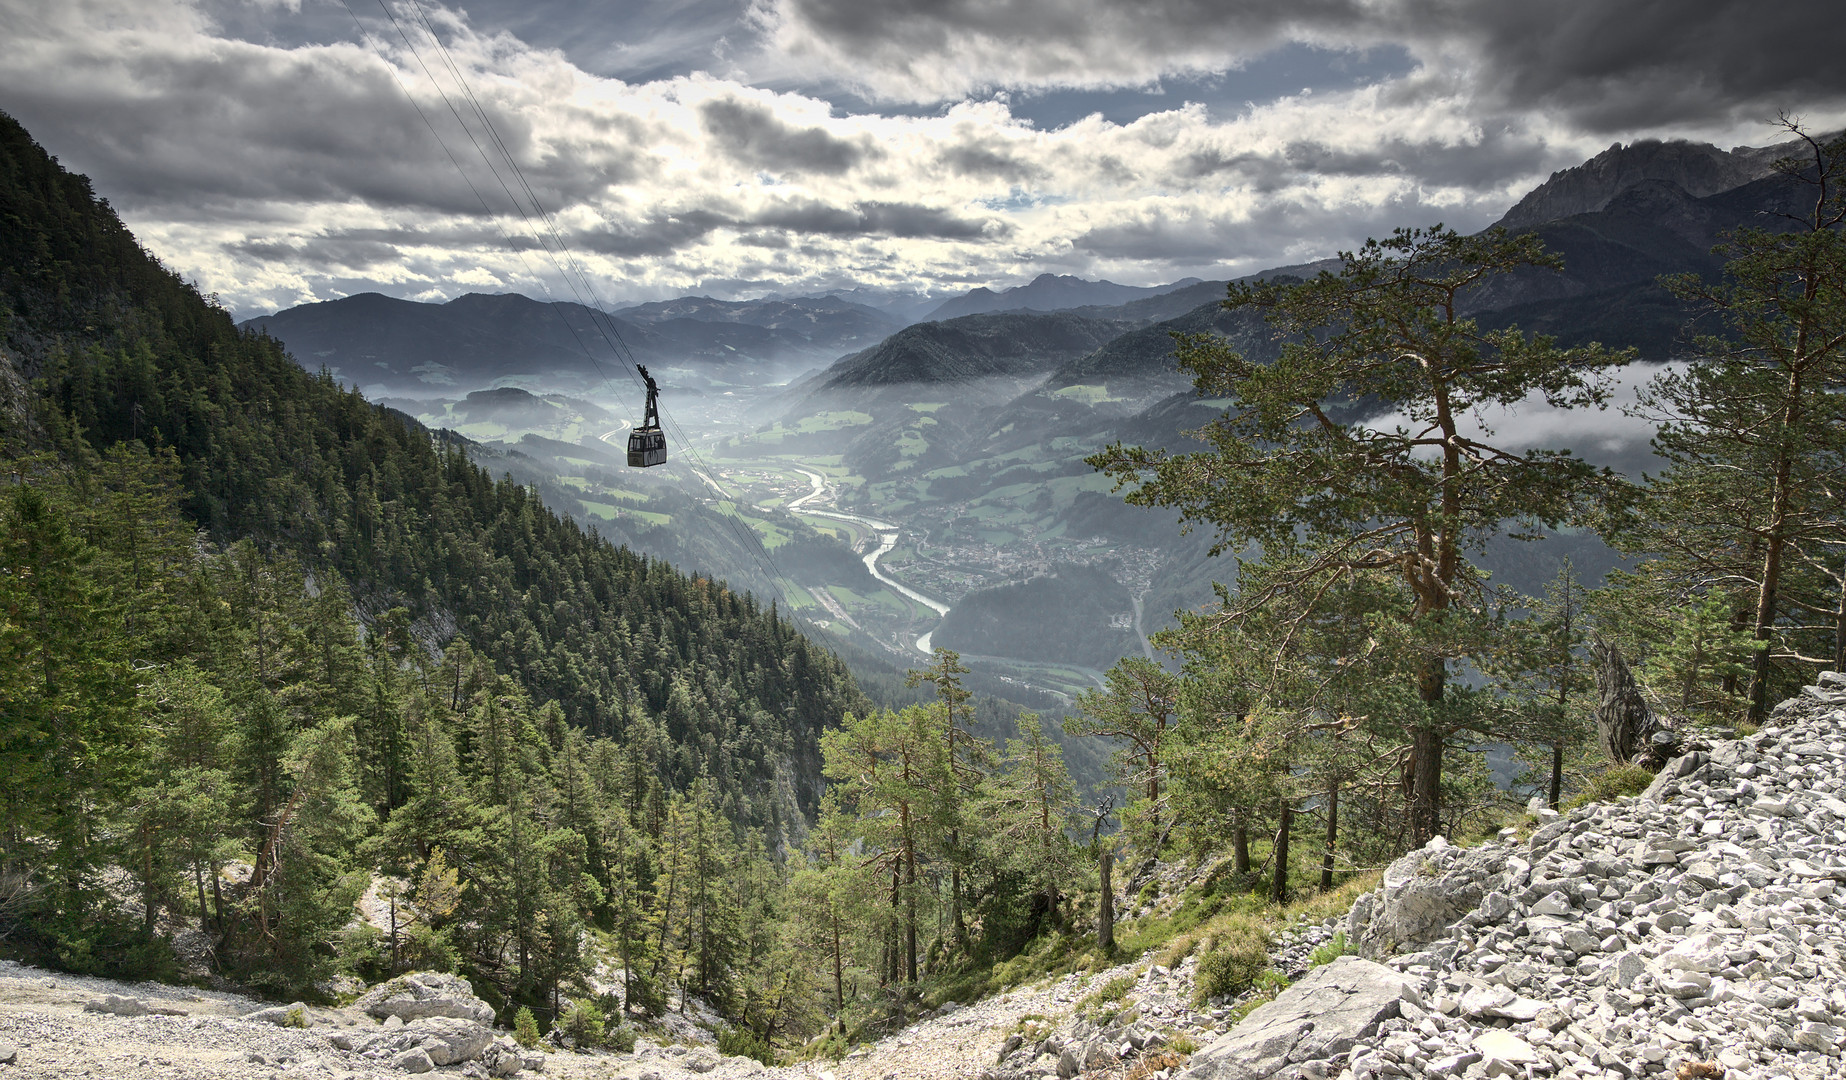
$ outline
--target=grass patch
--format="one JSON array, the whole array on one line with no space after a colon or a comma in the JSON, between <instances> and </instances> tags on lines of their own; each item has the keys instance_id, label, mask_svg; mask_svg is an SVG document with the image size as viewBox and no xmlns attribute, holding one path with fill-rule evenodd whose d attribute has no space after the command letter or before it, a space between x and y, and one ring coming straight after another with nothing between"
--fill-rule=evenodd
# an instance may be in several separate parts
<instances>
[{"instance_id":1,"label":"grass patch","mask_svg":"<svg viewBox=\"0 0 1846 1080\"><path fill-rule=\"evenodd\" d=\"M1560 806L1561 810L1568 811L1593 802L1610 802L1622 797L1641 794L1651 783L1655 776L1644 768L1636 765L1613 765L1592 778L1587 788Z\"/></svg>"},{"instance_id":2,"label":"grass patch","mask_svg":"<svg viewBox=\"0 0 1846 1080\"><path fill-rule=\"evenodd\" d=\"M1047 396L1054 398L1076 401L1088 406L1093 406L1118 399L1109 394L1106 385L1073 385L1050 391Z\"/></svg>"},{"instance_id":3,"label":"grass patch","mask_svg":"<svg viewBox=\"0 0 1846 1080\"><path fill-rule=\"evenodd\" d=\"M1316 949L1309 955L1309 968L1325 965L1343 955L1355 954L1357 950L1348 943L1344 931L1335 934L1333 938Z\"/></svg>"},{"instance_id":4,"label":"grass patch","mask_svg":"<svg viewBox=\"0 0 1846 1080\"><path fill-rule=\"evenodd\" d=\"M1124 975L1110 980L1077 1003L1077 1010L1081 1015L1095 1023L1102 1024L1119 1012L1118 1003L1122 1003L1135 984L1135 978L1131 975Z\"/></svg>"},{"instance_id":5,"label":"grass patch","mask_svg":"<svg viewBox=\"0 0 1846 1080\"><path fill-rule=\"evenodd\" d=\"M1234 1027L1259 1007L1274 999L1289 985L1289 981L1278 972L1271 968L1260 973L1253 987L1255 993L1231 1009L1226 1018L1230 1026Z\"/></svg>"},{"instance_id":6,"label":"grass patch","mask_svg":"<svg viewBox=\"0 0 1846 1080\"><path fill-rule=\"evenodd\" d=\"M1268 951L1273 939L1271 928L1253 916L1233 916L1215 929L1205 946L1195 975L1196 999L1201 1003L1212 998L1240 994L1256 985L1260 976L1269 968Z\"/></svg>"}]
</instances>

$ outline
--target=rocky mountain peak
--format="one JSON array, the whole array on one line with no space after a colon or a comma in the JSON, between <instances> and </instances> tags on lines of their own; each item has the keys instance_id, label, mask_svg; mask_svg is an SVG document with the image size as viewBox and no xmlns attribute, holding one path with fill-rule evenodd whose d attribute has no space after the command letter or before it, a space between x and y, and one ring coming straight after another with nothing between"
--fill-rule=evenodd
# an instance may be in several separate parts
<instances>
[{"instance_id":1,"label":"rocky mountain peak","mask_svg":"<svg viewBox=\"0 0 1846 1080\"><path fill-rule=\"evenodd\" d=\"M1526 228L1580 214L1603 210L1623 192L1651 180L1674 184L1696 198L1724 192L1771 174L1774 161L1794 150L1791 143L1762 148L1738 147L1729 152L1707 143L1645 139L1625 145L1618 142L1581 165L1554 173L1547 181L1531 191L1497 223L1507 228Z\"/></svg>"}]
</instances>

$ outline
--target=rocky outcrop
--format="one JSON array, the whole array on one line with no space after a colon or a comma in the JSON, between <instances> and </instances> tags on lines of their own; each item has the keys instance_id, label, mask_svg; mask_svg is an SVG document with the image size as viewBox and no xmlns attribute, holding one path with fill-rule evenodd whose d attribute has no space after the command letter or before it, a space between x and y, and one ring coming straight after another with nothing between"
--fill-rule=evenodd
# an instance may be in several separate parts
<instances>
[{"instance_id":1,"label":"rocky outcrop","mask_svg":"<svg viewBox=\"0 0 1846 1080\"><path fill-rule=\"evenodd\" d=\"M1445 936L1451 926L1482 901L1487 894L1504 888L1509 880L1523 875L1531 868L1511 852L1497 847L1461 849L1439 837L1425 848L1402 856L1386 868L1380 891L1360 897L1349 914L1345 930L1348 942L1364 956L1376 959Z\"/></svg>"},{"instance_id":2,"label":"rocky outcrop","mask_svg":"<svg viewBox=\"0 0 1846 1080\"><path fill-rule=\"evenodd\" d=\"M1761 732L1683 754L1668 762L1646 794L1584 807L1544 825L1522 842L1511 839L1463 852L1438 842L1393 863L1381 888L1356 904L1346 923L1352 939L1415 987L1365 1035L1319 1045L1303 1008L1264 1015L1329 969L1319 969L1193 1058L1193 1076L1243 1080L1382 1080L1399 1077L1545 1077L1561 1080L1720 1077L1730 1080L1830 1080L1846 1072L1846 677L1828 672L1799 698L1781 704Z\"/></svg>"},{"instance_id":3,"label":"rocky outcrop","mask_svg":"<svg viewBox=\"0 0 1846 1080\"><path fill-rule=\"evenodd\" d=\"M1667 181L1696 197L1718 194L1771 174L1773 161L1794 149L1786 144L1766 149L1739 147L1729 153L1709 144L1684 141L1639 140L1626 146L1618 143L1583 164L1556 173L1521 199L1498 223L1510 229L1532 226L1606 208L1620 193L1647 181Z\"/></svg>"},{"instance_id":4,"label":"rocky outcrop","mask_svg":"<svg viewBox=\"0 0 1846 1080\"><path fill-rule=\"evenodd\" d=\"M1420 983L1373 962L1348 955L1316 969L1268 1003L1256 1008L1238 1027L1192 1057L1184 1080L1268 1080L1273 1077L1294 1080L1326 1075L1324 1068L1301 1069L1303 1064L1324 1062L1348 1052L1357 1044L1376 1035L1383 1022L1400 1017L1404 1007L1421 1014Z\"/></svg>"},{"instance_id":5,"label":"rocky outcrop","mask_svg":"<svg viewBox=\"0 0 1846 1080\"><path fill-rule=\"evenodd\" d=\"M495 1013L491 1006L476 996L470 984L462 977L438 972L412 972L379 985L358 998L352 1006L380 1020L395 1017L407 1022L434 1017L441 1017L470 1020L483 1025L492 1025Z\"/></svg>"}]
</instances>

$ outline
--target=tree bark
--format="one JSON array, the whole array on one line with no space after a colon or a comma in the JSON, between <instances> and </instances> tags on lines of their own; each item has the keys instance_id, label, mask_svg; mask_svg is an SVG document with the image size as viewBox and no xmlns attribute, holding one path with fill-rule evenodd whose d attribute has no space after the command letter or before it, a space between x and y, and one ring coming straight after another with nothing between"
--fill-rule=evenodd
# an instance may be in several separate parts
<instances>
[{"instance_id":1,"label":"tree bark","mask_svg":"<svg viewBox=\"0 0 1846 1080\"><path fill-rule=\"evenodd\" d=\"M1112 851L1106 848L1101 852L1099 862L1100 894L1098 924L1098 946L1106 954L1114 950L1114 915L1112 873Z\"/></svg>"},{"instance_id":2,"label":"tree bark","mask_svg":"<svg viewBox=\"0 0 1846 1080\"><path fill-rule=\"evenodd\" d=\"M1339 785L1330 785L1327 795L1327 824L1320 882L1320 888L1324 891L1331 891L1333 883L1338 824L1338 807Z\"/></svg>"},{"instance_id":3,"label":"tree bark","mask_svg":"<svg viewBox=\"0 0 1846 1080\"><path fill-rule=\"evenodd\" d=\"M840 921L836 911L830 917L832 932L832 943L833 979L835 994L835 1014L836 1018L842 1014L844 1009L843 980L842 945L840 929Z\"/></svg>"},{"instance_id":4,"label":"tree bark","mask_svg":"<svg viewBox=\"0 0 1846 1080\"><path fill-rule=\"evenodd\" d=\"M1753 660L1748 702L1748 722L1760 725L1766 717L1772 631L1774 623L1784 542L1779 534L1769 539L1755 621L1755 637L1758 643Z\"/></svg>"},{"instance_id":5,"label":"tree bark","mask_svg":"<svg viewBox=\"0 0 1846 1080\"><path fill-rule=\"evenodd\" d=\"M1440 786L1444 737L1440 731L1427 727L1417 727L1413 733L1411 767L1412 796L1411 811L1412 838L1415 846L1420 847L1442 832L1441 819Z\"/></svg>"},{"instance_id":6,"label":"tree bark","mask_svg":"<svg viewBox=\"0 0 1846 1080\"><path fill-rule=\"evenodd\" d=\"M1409 767L1411 831L1414 845L1419 847L1441 832L1441 801L1440 788L1444 734L1422 723L1414 729ZM1418 680L1419 699L1428 706L1441 705L1446 687L1446 662L1438 656L1424 661Z\"/></svg>"},{"instance_id":7,"label":"tree bark","mask_svg":"<svg viewBox=\"0 0 1846 1080\"><path fill-rule=\"evenodd\" d=\"M950 898L951 920L954 945L961 946L966 940L966 929L962 907L962 877L960 863L957 861L951 864L951 894ZM951 851L956 852L956 858L959 859L959 830L951 831L950 843Z\"/></svg>"},{"instance_id":8,"label":"tree bark","mask_svg":"<svg viewBox=\"0 0 1846 1080\"><path fill-rule=\"evenodd\" d=\"M1835 672L1846 672L1846 569L1842 570L1840 597L1836 619L1836 635L1833 668Z\"/></svg>"},{"instance_id":9,"label":"tree bark","mask_svg":"<svg viewBox=\"0 0 1846 1080\"><path fill-rule=\"evenodd\" d=\"M1238 875L1248 874L1250 870L1250 856L1248 840L1248 832L1244 812L1240 810L1236 812L1236 820L1232 830L1233 860L1233 872Z\"/></svg>"},{"instance_id":10,"label":"tree bark","mask_svg":"<svg viewBox=\"0 0 1846 1080\"><path fill-rule=\"evenodd\" d=\"M1564 740L1558 739L1552 747L1551 769L1547 804L1550 809L1556 810L1560 807L1564 751Z\"/></svg>"},{"instance_id":11,"label":"tree bark","mask_svg":"<svg viewBox=\"0 0 1846 1080\"><path fill-rule=\"evenodd\" d=\"M1272 888L1272 900L1279 904L1285 902L1287 895L1287 887L1289 844L1293 810L1292 805L1285 800L1281 806L1279 827L1276 836L1274 851L1274 876Z\"/></svg>"},{"instance_id":12,"label":"tree bark","mask_svg":"<svg viewBox=\"0 0 1846 1080\"><path fill-rule=\"evenodd\" d=\"M905 909L905 973L907 982L913 985L918 981L918 957L917 918L915 889L917 864L914 849L907 852L905 867L906 898Z\"/></svg>"}]
</instances>

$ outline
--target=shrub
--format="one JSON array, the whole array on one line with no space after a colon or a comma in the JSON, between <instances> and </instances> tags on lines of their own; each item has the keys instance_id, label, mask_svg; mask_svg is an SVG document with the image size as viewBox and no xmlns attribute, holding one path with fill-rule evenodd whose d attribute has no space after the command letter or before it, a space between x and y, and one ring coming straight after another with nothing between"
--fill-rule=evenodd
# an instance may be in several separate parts
<instances>
[{"instance_id":1,"label":"shrub","mask_svg":"<svg viewBox=\"0 0 1846 1080\"><path fill-rule=\"evenodd\" d=\"M285 1014L282 1026L290 1028L305 1029L310 1025L304 1008L299 1005L289 1007Z\"/></svg>"},{"instance_id":2,"label":"shrub","mask_svg":"<svg viewBox=\"0 0 1846 1080\"><path fill-rule=\"evenodd\" d=\"M433 928L419 921L411 925L400 936L401 963L405 969L428 970L454 974L459 966L460 956L450 940L449 930Z\"/></svg>"},{"instance_id":3,"label":"shrub","mask_svg":"<svg viewBox=\"0 0 1846 1080\"><path fill-rule=\"evenodd\" d=\"M1103 1005L1122 1000L1135 985L1134 976L1124 975L1111 980L1083 999L1079 1007L1084 1008Z\"/></svg>"},{"instance_id":4,"label":"shrub","mask_svg":"<svg viewBox=\"0 0 1846 1080\"><path fill-rule=\"evenodd\" d=\"M1591 779L1588 787L1564 805L1563 809L1573 809L1592 802L1610 802L1622 797L1637 795L1644 791L1654 779L1654 775L1639 765L1613 765Z\"/></svg>"},{"instance_id":5,"label":"shrub","mask_svg":"<svg viewBox=\"0 0 1846 1080\"><path fill-rule=\"evenodd\" d=\"M1233 1027L1262 1005L1275 999L1289 984L1289 980L1273 968L1269 968L1258 974L1253 987L1254 993L1230 1010L1226 1018L1229 1024Z\"/></svg>"},{"instance_id":6,"label":"shrub","mask_svg":"<svg viewBox=\"0 0 1846 1080\"><path fill-rule=\"evenodd\" d=\"M1125 1075L1123 1080L1151 1080L1155 1077L1168 1075L1169 1070L1176 1074L1186 1063L1186 1055L1168 1050L1163 1050L1146 1055L1136 1061Z\"/></svg>"},{"instance_id":7,"label":"shrub","mask_svg":"<svg viewBox=\"0 0 1846 1080\"><path fill-rule=\"evenodd\" d=\"M626 1001L627 1007L639 1009L651 1016L659 1016L665 1012L667 1000L664 988L650 979L644 974L637 972L629 976L628 995Z\"/></svg>"},{"instance_id":8,"label":"shrub","mask_svg":"<svg viewBox=\"0 0 1846 1080\"><path fill-rule=\"evenodd\" d=\"M1200 959L1195 977L1196 997L1202 1002L1211 998L1240 993L1256 984L1259 975L1269 967L1270 931L1256 920L1245 917L1233 917L1217 933L1212 949Z\"/></svg>"},{"instance_id":9,"label":"shrub","mask_svg":"<svg viewBox=\"0 0 1846 1080\"><path fill-rule=\"evenodd\" d=\"M566 1037L577 1047L599 1047L604 1043L606 1021L601 1009L592 1002L580 1000L573 1002L559 1022Z\"/></svg>"},{"instance_id":10,"label":"shrub","mask_svg":"<svg viewBox=\"0 0 1846 1080\"><path fill-rule=\"evenodd\" d=\"M765 1040L752 1030L745 1028L727 1028L718 1035L718 1050L724 1056L739 1056L751 1058L766 1066L773 1066L777 1064L775 1053Z\"/></svg>"},{"instance_id":11,"label":"shrub","mask_svg":"<svg viewBox=\"0 0 1846 1080\"><path fill-rule=\"evenodd\" d=\"M623 1022L607 1030L604 1044L609 1048L625 1054L633 1053L637 1040L638 1034L634 1027Z\"/></svg>"},{"instance_id":12,"label":"shrub","mask_svg":"<svg viewBox=\"0 0 1846 1080\"><path fill-rule=\"evenodd\" d=\"M827 1031L826 1036L808 1047L809 1056L837 1061L843 1059L852 1049L851 1039L844 1032L834 1029Z\"/></svg>"},{"instance_id":13,"label":"shrub","mask_svg":"<svg viewBox=\"0 0 1846 1080\"><path fill-rule=\"evenodd\" d=\"M523 1047L530 1049L536 1047L539 1043L541 1036L537 1023L529 1007L522 1006L517 1012L514 1022L514 1038Z\"/></svg>"},{"instance_id":14,"label":"shrub","mask_svg":"<svg viewBox=\"0 0 1846 1080\"><path fill-rule=\"evenodd\" d=\"M1191 954L1196 945L1196 939L1190 934L1182 934L1172 940L1160 961L1161 965L1170 968L1175 967Z\"/></svg>"},{"instance_id":15,"label":"shrub","mask_svg":"<svg viewBox=\"0 0 1846 1080\"><path fill-rule=\"evenodd\" d=\"M1133 976L1120 976L1111 980L1081 1000L1077 1007L1077 1014L1096 1024L1105 1024L1120 1011L1120 1004L1135 984Z\"/></svg>"}]
</instances>

